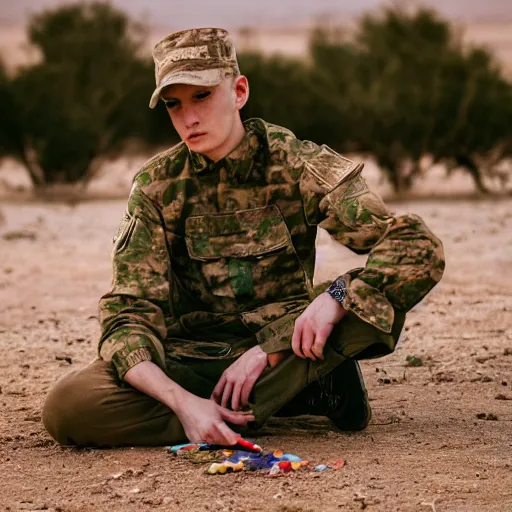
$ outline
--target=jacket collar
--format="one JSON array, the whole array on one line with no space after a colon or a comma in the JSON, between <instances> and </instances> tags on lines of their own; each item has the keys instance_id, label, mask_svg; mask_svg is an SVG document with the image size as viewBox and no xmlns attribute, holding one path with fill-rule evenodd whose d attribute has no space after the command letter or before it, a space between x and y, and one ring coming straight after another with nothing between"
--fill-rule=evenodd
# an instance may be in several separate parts
<instances>
[{"instance_id":1,"label":"jacket collar","mask_svg":"<svg viewBox=\"0 0 512 512\"><path fill-rule=\"evenodd\" d=\"M239 145L229 154L218 162L214 162L210 159L202 154L193 152L189 150L191 163L192 167L196 173L200 173L208 169L218 169L222 168L226 169L228 175L239 181L245 181L256 171L261 167L265 166L268 160L268 144L266 134L266 129L263 121L259 119L250 119L244 122L244 126L246 133Z\"/></svg>"}]
</instances>

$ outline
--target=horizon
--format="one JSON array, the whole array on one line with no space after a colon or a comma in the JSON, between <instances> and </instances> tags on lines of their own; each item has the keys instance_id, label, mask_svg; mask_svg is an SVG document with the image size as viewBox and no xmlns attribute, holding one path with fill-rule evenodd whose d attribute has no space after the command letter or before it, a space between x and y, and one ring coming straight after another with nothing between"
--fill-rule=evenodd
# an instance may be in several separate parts
<instances>
[{"instance_id":1,"label":"horizon","mask_svg":"<svg viewBox=\"0 0 512 512\"><path fill-rule=\"evenodd\" d=\"M173 13L172 22L165 23L166 15L173 6L158 0L146 4L141 0L115 0L110 2L133 19L141 21L148 27L146 46L149 55L151 46L171 32L193 26L221 26L230 30L239 49L253 49L268 54L279 54L302 58L308 53L308 35L314 26L341 26L353 24L364 12L375 11L383 6L398 3L379 0L346 1L342 3L337 0L318 0L313 4L307 0L296 0L293 14L285 13L288 2L275 3L276 9L264 9L272 0L261 0L256 4L241 4L234 8L235 0L217 0L213 10L212 3L203 4L201 9L193 8L201 3L197 0L193 0L181 5L179 12ZM466 43L487 47L504 66L508 73L512 74L512 3L505 7L499 0L489 0L484 9L480 2L476 0L461 2L457 0L430 0L423 2L412 0L398 0L399 4L407 7L420 5L434 9L444 18L458 26ZM15 3L0 5L0 58L10 70L37 60L38 52L27 43L26 26L30 15L51 8L78 1L67 2L60 0L20 0ZM251 37L247 38L247 29L251 30ZM250 23L240 22L250 18Z\"/></svg>"},{"instance_id":2,"label":"horizon","mask_svg":"<svg viewBox=\"0 0 512 512\"><path fill-rule=\"evenodd\" d=\"M150 2L142 0L114 0L110 3L123 10L132 17L146 22L153 29L176 29L195 26L222 26L232 30L248 26L257 27L276 25L295 25L316 19L353 18L383 6L396 4L396 2L377 0L318 0L313 3L308 0L294 0L292 9L289 1L261 0L256 3L241 3L236 0L218 0L214 3L197 0L189 0L185 3L180 3L177 10L173 3L165 0L154 0ZM404 0L399 3L405 7L414 6L422 6L433 9L449 19L463 22L482 21L512 21L512 3L507 4L499 0L489 0L483 4L480 0L428 0L422 1ZM0 5L0 24L6 25L25 23L30 15L46 9L69 3L77 3L77 0L67 2L60 0L20 0Z\"/></svg>"}]
</instances>

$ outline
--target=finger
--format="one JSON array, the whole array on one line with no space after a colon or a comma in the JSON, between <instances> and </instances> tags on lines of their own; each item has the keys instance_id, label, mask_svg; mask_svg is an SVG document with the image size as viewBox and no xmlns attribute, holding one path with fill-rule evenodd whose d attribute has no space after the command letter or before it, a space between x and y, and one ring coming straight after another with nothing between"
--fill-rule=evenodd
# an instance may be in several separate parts
<instances>
[{"instance_id":1,"label":"finger","mask_svg":"<svg viewBox=\"0 0 512 512\"><path fill-rule=\"evenodd\" d=\"M301 358L305 358L305 356L301 350L301 339L302 337L303 323L300 316L296 321L294 325L294 329L292 337L292 349L295 354L296 355Z\"/></svg>"},{"instance_id":2,"label":"finger","mask_svg":"<svg viewBox=\"0 0 512 512\"><path fill-rule=\"evenodd\" d=\"M255 378L248 378L245 382L242 388L241 393L241 401L242 405L247 405L249 401L250 394L252 390L257 379L257 377Z\"/></svg>"},{"instance_id":3,"label":"finger","mask_svg":"<svg viewBox=\"0 0 512 512\"><path fill-rule=\"evenodd\" d=\"M323 353L324 347L331 332L333 328L333 324L329 324L324 327L316 334L315 339L313 345L311 349L315 356L323 360Z\"/></svg>"},{"instance_id":4,"label":"finger","mask_svg":"<svg viewBox=\"0 0 512 512\"><path fill-rule=\"evenodd\" d=\"M251 413L247 413L231 411L224 408L220 408L220 411L222 418L230 423L238 425L246 425L247 423L255 420L255 416Z\"/></svg>"},{"instance_id":5,"label":"finger","mask_svg":"<svg viewBox=\"0 0 512 512\"><path fill-rule=\"evenodd\" d=\"M220 441L219 444L231 445L235 445L239 436L232 430L223 422L216 424L216 428L218 432L218 437Z\"/></svg>"},{"instance_id":6,"label":"finger","mask_svg":"<svg viewBox=\"0 0 512 512\"><path fill-rule=\"evenodd\" d=\"M218 403L220 403L224 388L225 387L226 379L225 375L223 374L218 382L215 387L212 393L211 398Z\"/></svg>"},{"instance_id":7,"label":"finger","mask_svg":"<svg viewBox=\"0 0 512 512\"><path fill-rule=\"evenodd\" d=\"M225 408L228 406L229 401L232 394L233 387L233 383L229 381L227 381L224 388L221 402L221 406Z\"/></svg>"},{"instance_id":8,"label":"finger","mask_svg":"<svg viewBox=\"0 0 512 512\"><path fill-rule=\"evenodd\" d=\"M240 408L240 397L243 383L238 381L234 383L231 400L232 409L237 412Z\"/></svg>"},{"instance_id":9,"label":"finger","mask_svg":"<svg viewBox=\"0 0 512 512\"><path fill-rule=\"evenodd\" d=\"M305 356L313 360L316 360L316 356L311 352L311 348L315 340L315 335L313 330L309 323L306 322L302 331L301 349Z\"/></svg>"}]
</instances>

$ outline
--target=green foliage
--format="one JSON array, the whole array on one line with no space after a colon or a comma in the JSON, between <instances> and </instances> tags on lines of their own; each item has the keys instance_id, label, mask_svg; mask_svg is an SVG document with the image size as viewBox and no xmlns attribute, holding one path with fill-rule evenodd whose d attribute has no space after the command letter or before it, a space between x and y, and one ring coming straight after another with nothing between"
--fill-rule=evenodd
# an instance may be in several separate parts
<instances>
[{"instance_id":1,"label":"green foliage","mask_svg":"<svg viewBox=\"0 0 512 512\"><path fill-rule=\"evenodd\" d=\"M266 57L260 54L251 53L238 55L240 68L247 77L250 85L250 98L248 104L244 107L243 116L247 118L254 117L260 117L270 122L292 129L299 138L307 138L324 143L332 134L329 124L330 119L335 119L340 113L340 106L338 102L338 96L330 83L311 71L302 61L278 56Z\"/></svg>"},{"instance_id":2,"label":"green foliage","mask_svg":"<svg viewBox=\"0 0 512 512\"><path fill-rule=\"evenodd\" d=\"M337 84L338 92L350 98L344 121L354 127L353 135L358 149L372 154L397 190L410 187L415 177L422 172L420 159L427 154L436 162L442 161L465 167L472 175L478 188L485 191L480 172L475 161L490 153L499 145L505 148L512 135L510 124L512 87L505 79L489 53L482 49L464 49L459 42L451 25L430 10L420 10L413 15L395 8L388 8L380 15L365 15L354 37L349 43L339 32L329 33L319 31L312 37L311 50L315 68L326 75L330 81Z\"/></svg>"},{"instance_id":3,"label":"green foliage","mask_svg":"<svg viewBox=\"0 0 512 512\"><path fill-rule=\"evenodd\" d=\"M2 123L3 129L0 130L0 157L8 155L15 151L16 142L20 130L15 100L12 83L9 77L2 61L0 61L0 110L2 113Z\"/></svg>"},{"instance_id":4,"label":"green foliage","mask_svg":"<svg viewBox=\"0 0 512 512\"><path fill-rule=\"evenodd\" d=\"M477 162L503 157L512 152L512 130L509 121L512 117L512 87L488 52L480 48L464 48L460 43L452 26L432 11L423 9L411 14L396 8L388 8L377 14L369 14L363 17L355 33L349 35L341 28L329 31L318 29L313 32L310 42L310 64L282 57L266 58L258 54L244 55L241 59L241 69L248 76L251 87L251 98L245 113L258 116L290 128L300 137L327 144L341 151L357 151L372 154L396 190L408 189L423 171L424 156L429 156L431 162L443 162L450 168L460 165L471 174L479 191L486 191Z\"/></svg>"},{"instance_id":5,"label":"green foliage","mask_svg":"<svg viewBox=\"0 0 512 512\"><path fill-rule=\"evenodd\" d=\"M40 50L43 59L39 64L23 69L14 80L12 105L16 105L17 112L16 121L21 125L14 153L27 167L35 185L84 182L91 178L104 160L119 153L129 139L155 137L153 143L161 142L164 135L171 139L172 133L168 120L164 130L162 113L149 117L148 100L154 88L153 68L152 61L138 57L144 40L144 28L133 22L123 13L104 3L68 5L42 12L31 19L28 30L30 42Z\"/></svg>"},{"instance_id":6,"label":"green foliage","mask_svg":"<svg viewBox=\"0 0 512 512\"><path fill-rule=\"evenodd\" d=\"M450 168L461 166L470 172L479 190L486 191L478 162L488 166L512 154L512 87L489 52L481 48L466 48L462 46L452 25L432 11L423 9L412 13L389 7L377 14L364 15L354 33L348 34L342 29L313 31L310 43L310 59L305 61L278 56L267 57L257 53L239 54L240 68L249 79L251 91L249 102L242 113L244 117L260 117L293 130L299 138L327 144L341 152L357 151L373 155L397 191L408 188L423 171L425 156ZM177 138L165 110L161 104L152 112L147 105L154 88L153 62L141 55L146 29L107 3L95 2L65 5L36 15L30 21L28 31L30 42L41 51L41 63L23 69L11 80L0 63L0 106L3 122L0 126L0 156L13 155L24 164L36 186L61 182L86 182L106 159L118 155L133 141L149 145L172 144Z\"/></svg>"}]
</instances>

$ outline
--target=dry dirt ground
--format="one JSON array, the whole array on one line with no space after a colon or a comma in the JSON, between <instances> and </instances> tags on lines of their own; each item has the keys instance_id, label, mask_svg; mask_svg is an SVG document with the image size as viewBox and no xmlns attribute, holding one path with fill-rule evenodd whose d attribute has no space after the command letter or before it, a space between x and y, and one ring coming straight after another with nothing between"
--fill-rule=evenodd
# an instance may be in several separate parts
<instances>
[{"instance_id":1,"label":"dry dirt ground","mask_svg":"<svg viewBox=\"0 0 512 512\"><path fill-rule=\"evenodd\" d=\"M164 449L133 448L109 450L78 449L56 445L41 425L41 407L45 396L56 379L73 367L84 365L94 358L99 330L96 315L97 299L110 287L110 243L125 205L122 200L89 202L76 205L2 202L4 221L0 229L0 510L103 511L187 510L278 511L331 511L335 510L479 512L512 511L512 361L512 205L509 201L430 201L393 203L394 210L418 212L444 241L448 265L442 284L418 307L411 312L396 353L386 358L362 363L374 413L370 426L363 433L345 434L334 431L325 418L273 421L256 440L268 449L281 448L318 464L344 458L347 466L317 474L309 470L274 478L252 473L207 477L203 467L170 457ZM318 279L324 279L360 263L356 257L319 236ZM424 366L407 367L406 358L413 355L422 359Z\"/></svg>"}]
</instances>

